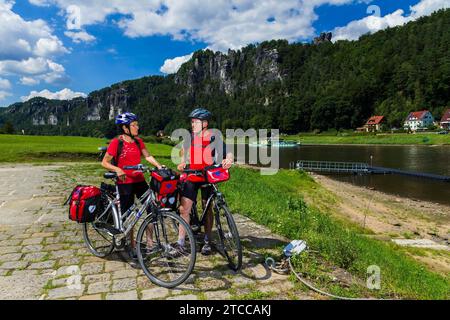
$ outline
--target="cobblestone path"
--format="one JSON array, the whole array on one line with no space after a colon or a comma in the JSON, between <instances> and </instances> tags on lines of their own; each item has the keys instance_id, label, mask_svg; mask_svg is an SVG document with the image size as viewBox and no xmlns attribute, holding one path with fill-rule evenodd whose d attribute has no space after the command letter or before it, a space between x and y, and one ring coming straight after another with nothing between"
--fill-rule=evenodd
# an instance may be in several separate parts
<instances>
[{"instance_id":1,"label":"cobblestone path","mask_svg":"<svg viewBox=\"0 0 450 320\"><path fill-rule=\"evenodd\" d=\"M112 254L109 258L102 259L92 256L85 247L80 226L67 220L67 209L62 204L73 186L73 182L63 178L57 170L64 165L17 165L9 166L1 165L0 170L0 299L111 299L170 299L185 300L208 299L314 299L320 297L305 292L285 276L273 273L264 266L264 255L278 256L281 248L288 240L271 233L265 228L240 215L235 216L244 247L244 262L242 271L235 273L229 270L223 257L218 254L206 257L199 254L193 274L183 285L173 289L166 289L153 285L141 271L135 268L119 254Z\"/></svg>"}]
</instances>

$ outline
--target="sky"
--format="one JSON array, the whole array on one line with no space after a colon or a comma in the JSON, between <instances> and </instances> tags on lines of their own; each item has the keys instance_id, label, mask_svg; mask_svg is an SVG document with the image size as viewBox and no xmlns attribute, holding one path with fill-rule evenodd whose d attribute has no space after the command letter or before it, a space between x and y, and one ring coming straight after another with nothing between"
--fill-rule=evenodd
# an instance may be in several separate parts
<instances>
[{"instance_id":1,"label":"sky","mask_svg":"<svg viewBox=\"0 0 450 320\"><path fill-rule=\"evenodd\" d=\"M286 39L290 42L309 42L322 32L333 32L333 40L356 40L363 34L407 23L441 8L450 8L450 0L220 0L211 1L189 0L0 0L0 108L38 96L56 99L71 99L78 96L85 96L92 91L123 81L150 75L164 75L173 73L198 50L209 49L226 53L230 49L237 50L249 44L274 39Z\"/></svg>"}]
</instances>

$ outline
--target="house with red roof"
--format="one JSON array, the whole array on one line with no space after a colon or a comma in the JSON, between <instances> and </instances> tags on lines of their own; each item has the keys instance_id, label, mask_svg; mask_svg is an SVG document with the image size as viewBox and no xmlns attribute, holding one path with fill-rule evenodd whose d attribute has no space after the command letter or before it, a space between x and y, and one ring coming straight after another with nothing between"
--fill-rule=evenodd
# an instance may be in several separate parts
<instances>
[{"instance_id":1,"label":"house with red roof","mask_svg":"<svg viewBox=\"0 0 450 320\"><path fill-rule=\"evenodd\" d=\"M450 129L450 109L447 109L444 113L442 119L441 117L440 126L443 129Z\"/></svg>"},{"instance_id":2,"label":"house with red roof","mask_svg":"<svg viewBox=\"0 0 450 320\"><path fill-rule=\"evenodd\" d=\"M404 127L406 130L409 129L413 131L422 130L420 129L425 129L431 125L433 125L434 119L431 113L427 110L424 110L420 111L410 112L406 119L404 123Z\"/></svg>"},{"instance_id":3,"label":"house with red roof","mask_svg":"<svg viewBox=\"0 0 450 320\"><path fill-rule=\"evenodd\" d=\"M374 132L379 131L381 130L386 121L384 116L373 116L369 118L366 123L362 128L358 128L358 131Z\"/></svg>"}]
</instances>

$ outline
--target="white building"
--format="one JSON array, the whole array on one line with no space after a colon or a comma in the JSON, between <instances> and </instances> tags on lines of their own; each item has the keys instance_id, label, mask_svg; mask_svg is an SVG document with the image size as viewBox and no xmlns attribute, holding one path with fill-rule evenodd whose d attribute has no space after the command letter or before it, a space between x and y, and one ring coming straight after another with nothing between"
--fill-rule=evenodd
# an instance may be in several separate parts
<instances>
[{"instance_id":1,"label":"white building","mask_svg":"<svg viewBox=\"0 0 450 320\"><path fill-rule=\"evenodd\" d=\"M434 120L434 119L431 113L427 110L425 110L421 111L411 112L406 119L404 123L404 128L407 129L409 128L410 130L414 131L422 129L426 129L429 126L433 124Z\"/></svg>"},{"instance_id":2,"label":"white building","mask_svg":"<svg viewBox=\"0 0 450 320\"><path fill-rule=\"evenodd\" d=\"M447 110L446 110L440 122L440 127L443 129L450 129L450 109L449 109Z\"/></svg>"}]
</instances>

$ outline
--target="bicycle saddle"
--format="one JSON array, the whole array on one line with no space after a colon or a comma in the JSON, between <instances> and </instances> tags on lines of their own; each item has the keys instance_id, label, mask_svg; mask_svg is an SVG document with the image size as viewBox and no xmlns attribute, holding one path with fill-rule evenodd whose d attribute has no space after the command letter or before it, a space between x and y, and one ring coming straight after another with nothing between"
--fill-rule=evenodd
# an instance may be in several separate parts
<instances>
[{"instance_id":1,"label":"bicycle saddle","mask_svg":"<svg viewBox=\"0 0 450 320\"><path fill-rule=\"evenodd\" d=\"M117 178L117 174L114 172L106 172L108 173L104 173L104 178L108 179L112 179Z\"/></svg>"}]
</instances>

